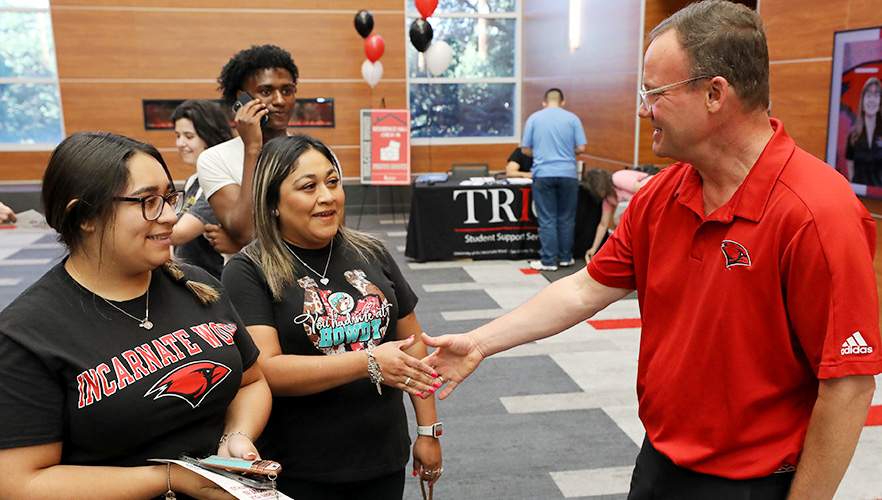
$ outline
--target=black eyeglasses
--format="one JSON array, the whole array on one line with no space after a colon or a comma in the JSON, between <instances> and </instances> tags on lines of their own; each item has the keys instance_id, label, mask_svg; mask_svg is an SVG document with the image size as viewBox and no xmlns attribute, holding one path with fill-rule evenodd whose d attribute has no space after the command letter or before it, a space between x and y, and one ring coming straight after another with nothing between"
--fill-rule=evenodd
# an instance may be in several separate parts
<instances>
[{"instance_id":1,"label":"black eyeglasses","mask_svg":"<svg viewBox=\"0 0 882 500\"><path fill-rule=\"evenodd\" d=\"M177 215L183 207L185 194L184 191L176 190L165 196L154 194L139 198L131 197L114 197L115 201L137 202L141 204L143 218L148 221L155 221L161 216L165 203L169 204Z\"/></svg>"}]
</instances>

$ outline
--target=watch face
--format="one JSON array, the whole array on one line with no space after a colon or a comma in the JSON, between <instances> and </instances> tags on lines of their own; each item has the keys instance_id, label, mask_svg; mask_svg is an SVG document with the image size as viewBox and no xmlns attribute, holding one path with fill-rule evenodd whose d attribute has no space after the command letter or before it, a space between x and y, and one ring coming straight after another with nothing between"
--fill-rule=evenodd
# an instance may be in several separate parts
<instances>
[{"instance_id":1,"label":"watch face","mask_svg":"<svg viewBox=\"0 0 882 500\"><path fill-rule=\"evenodd\" d=\"M442 424L443 423L439 422L433 425L433 434L436 438L441 436L443 431Z\"/></svg>"}]
</instances>

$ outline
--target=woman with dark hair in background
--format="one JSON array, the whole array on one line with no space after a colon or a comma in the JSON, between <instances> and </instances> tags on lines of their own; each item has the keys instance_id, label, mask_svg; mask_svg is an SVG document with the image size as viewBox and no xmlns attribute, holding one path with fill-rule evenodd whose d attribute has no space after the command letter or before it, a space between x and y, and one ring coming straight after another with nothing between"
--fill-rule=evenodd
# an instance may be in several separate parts
<instances>
[{"instance_id":1,"label":"woman with dark hair in background","mask_svg":"<svg viewBox=\"0 0 882 500\"><path fill-rule=\"evenodd\" d=\"M849 178L852 183L874 186L882 186L882 125L882 114L880 114L880 102L882 102L882 81L875 77L871 77L865 83L862 90L859 106L859 110L851 133L848 139L845 156L847 160Z\"/></svg>"},{"instance_id":2,"label":"woman with dark hair in background","mask_svg":"<svg viewBox=\"0 0 882 500\"><path fill-rule=\"evenodd\" d=\"M299 500L324 499L390 500L403 498L405 467L410 458L408 426L402 395L410 393L419 431L413 450L413 472L431 485L441 476L440 424L436 420L433 392L441 385L431 368L420 361L427 351L417 337L421 331L414 312L417 298L389 253L377 239L342 226L345 199L336 157L322 142L308 136L294 135L270 140L262 149L256 165L253 188L255 240L232 259L225 268L222 279L261 353L259 361L274 394L273 410L259 446L262 453L282 463L285 473L279 477L279 490Z\"/></svg>"},{"instance_id":3,"label":"woman with dark hair in background","mask_svg":"<svg viewBox=\"0 0 882 500\"><path fill-rule=\"evenodd\" d=\"M175 248L175 256L186 262L207 269L215 278L220 279L224 261L222 253L231 254L236 252L242 247L230 238L219 224L199 184L198 176L195 172L187 180L185 186L185 202L180 216L171 236L171 241ZM196 169L197 157L205 150L233 138L229 117L213 102L205 100L187 100L178 106L170 117L175 126L176 146L184 163ZM204 234L205 238L198 238Z\"/></svg>"},{"instance_id":4,"label":"woman with dark hair in background","mask_svg":"<svg viewBox=\"0 0 882 500\"><path fill-rule=\"evenodd\" d=\"M583 255L586 263L594 256L608 236L609 230L612 226L613 215L617 204L617 197L611 173L604 169L594 168L586 171L580 182L583 192L579 199L579 205L577 210L575 227L579 229L574 239L573 255Z\"/></svg>"},{"instance_id":5,"label":"woman with dark hair in background","mask_svg":"<svg viewBox=\"0 0 882 500\"><path fill-rule=\"evenodd\" d=\"M0 312L0 499L149 499L179 491L179 498L222 499L234 498L206 479L179 466L151 463L150 458L176 459L183 453L199 456L213 453L251 459L258 457L252 441L261 431L270 412L271 394L257 362L258 351L218 282L202 269L170 261L170 236L184 193L175 190L166 165L156 148L118 135L98 133L74 133L54 150L43 178L42 198L45 218L71 253Z\"/></svg>"}]
</instances>

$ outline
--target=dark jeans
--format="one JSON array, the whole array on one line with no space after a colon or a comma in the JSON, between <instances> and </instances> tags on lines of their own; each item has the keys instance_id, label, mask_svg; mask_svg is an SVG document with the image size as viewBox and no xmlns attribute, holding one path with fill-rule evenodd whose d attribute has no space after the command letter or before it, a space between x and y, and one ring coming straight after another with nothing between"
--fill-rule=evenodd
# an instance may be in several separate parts
<instances>
[{"instance_id":1,"label":"dark jeans","mask_svg":"<svg viewBox=\"0 0 882 500\"><path fill-rule=\"evenodd\" d=\"M646 438L637 459L631 482L628 500L782 500L787 497L795 472L774 473L764 477L742 480L735 480L699 473L677 466L668 457L657 451Z\"/></svg>"},{"instance_id":2,"label":"dark jeans","mask_svg":"<svg viewBox=\"0 0 882 500\"><path fill-rule=\"evenodd\" d=\"M405 474L403 469L393 473L376 478L360 481L341 483L324 483L292 478L283 481L280 474L279 490L296 500L400 500L403 496L405 481Z\"/></svg>"},{"instance_id":3,"label":"dark jeans","mask_svg":"<svg viewBox=\"0 0 882 500\"><path fill-rule=\"evenodd\" d=\"M574 232L579 185L578 180L574 178L554 177L533 178L532 191L539 226L538 233L541 245L540 254L540 260L544 265L557 266L559 261L564 263L573 259L572 251L574 239Z\"/></svg>"}]
</instances>

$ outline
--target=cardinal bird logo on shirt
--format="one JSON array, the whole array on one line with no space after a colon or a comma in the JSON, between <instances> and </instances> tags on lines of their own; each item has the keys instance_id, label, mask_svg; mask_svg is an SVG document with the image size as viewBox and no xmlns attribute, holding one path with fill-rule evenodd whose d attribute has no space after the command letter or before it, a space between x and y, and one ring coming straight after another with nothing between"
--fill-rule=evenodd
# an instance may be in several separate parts
<instances>
[{"instance_id":1,"label":"cardinal bird logo on shirt","mask_svg":"<svg viewBox=\"0 0 882 500\"><path fill-rule=\"evenodd\" d=\"M726 260L726 269L730 268L734 266L751 266L751 260L746 248L739 243L729 240L723 240L721 248Z\"/></svg>"},{"instance_id":2,"label":"cardinal bird logo on shirt","mask_svg":"<svg viewBox=\"0 0 882 500\"><path fill-rule=\"evenodd\" d=\"M174 396L184 400L195 409L207 395L213 389L228 376L231 371L227 366L209 361L197 361L181 366L162 378L146 393L145 397L155 393L154 400L165 396Z\"/></svg>"}]
</instances>

